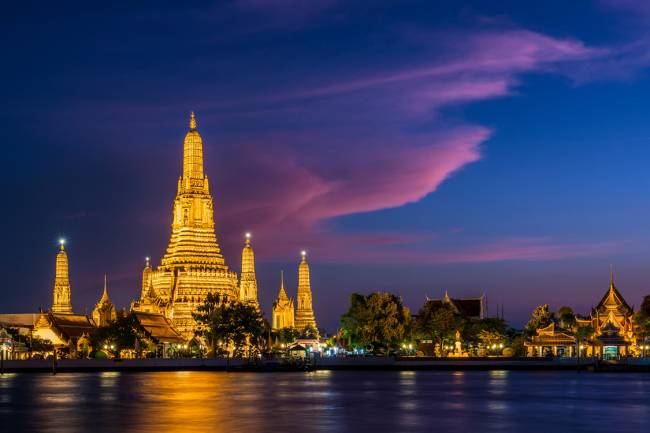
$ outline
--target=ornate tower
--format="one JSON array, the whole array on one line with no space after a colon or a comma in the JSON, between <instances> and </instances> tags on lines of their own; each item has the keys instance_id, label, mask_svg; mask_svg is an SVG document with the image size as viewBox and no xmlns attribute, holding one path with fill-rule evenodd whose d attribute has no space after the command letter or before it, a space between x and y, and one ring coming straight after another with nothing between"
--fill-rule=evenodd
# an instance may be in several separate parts
<instances>
[{"instance_id":1,"label":"ornate tower","mask_svg":"<svg viewBox=\"0 0 650 433\"><path fill-rule=\"evenodd\" d=\"M142 279L141 290L140 301L143 301L148 298L151 293L152 275L152 270L149 257L145 257L145 267L142 273Z\"/></svg>"},{"instance_id":2,"label":"ornate tower","mask_svg":"<svg viewBox=\"0 0 650 433\"><path fill-rule=\"evenodd\" d=\"M254 253L250 241L251 236L250 233L246 233L246 242L242 252L242 266L240 282L240 300L253 304L259 308L259 304L257 294L257 285L255 272Z\"/></svg>"},{"instance_id":3,"label":"ornate tower","mask_svg":"<svg viewBox=\"0 0 650 433\"><path fill-rule=\"evenodd\" d=\"M272 330L278 330L284 328L294 328L294 302L288 297L284 287L284 283L283 272L281 275L281 286L277 297L273 304L272 313Z\"/></svg>"},{"instance_id":4,"label":"ornate tower","mask_svg":"<svg viewBox=\"0 0 650 433\"><path fill-rule=\"evenodd\" d=\"M71 301L71 289L69 279L69 269L67 253L64 249L65 240L62 239L59 242L61 246L56 258L55 279L53 294L53 303L51 309L52 313L73 313Z\"/></svg>"},{"instance_id":5,"label":"ornate tower","mask_svg":"<svg viewBox=\"0 0 650 433\"><path fill-rule=\"evenodd\" d=\"M103 294L101 298L95 307L92 313L92 317L96 325L101 327L106 326L112 321L116 320L116 311L114 306L110 300L107 293L107 278L105 274L104 279L104 289Z\"/></svg>"},{"instance_id":6,"label":"ornate tower","mask_svg":"<svg viewBox=\"0 0 650 433\"><path fill-rule=\"evenodd\" d=\"M295 321L295 326L300 330L302 330L308 326L310 326L317 331L317 327L312 306L312 293L310 285L310 276L309 267L306 258L306 252L302 250L302 259L299 268L298 282L297 299L297 305Z\"/></svg>"},{"instance_id":7,"label":"ornate tower","mask_svg":"<svg viewBox=\"0 0 650 433\"><path fill-rule=\"evenodd\" d=\"M187 338L194 336L195 324L191 314L209 293L218 294L227 299L239 299L239 293L236 273L229 270L222 255L217 241L213 216L213 199L210 193L208 179L203 170L203 154L202 139L198 131L195 116L193 112L190 117L189 130L184 138L182 175L178 180L176 197L174 201L170 240L165 254L157 268L151 271L151 282L150 291L156 297L151 303L172 320L174 326Z\"/></svg>"}]
</instances>

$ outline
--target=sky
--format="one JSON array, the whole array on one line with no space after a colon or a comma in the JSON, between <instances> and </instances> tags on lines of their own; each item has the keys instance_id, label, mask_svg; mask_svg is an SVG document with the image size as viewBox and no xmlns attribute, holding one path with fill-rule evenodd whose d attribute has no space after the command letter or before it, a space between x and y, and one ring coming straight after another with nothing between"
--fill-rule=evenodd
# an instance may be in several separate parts
<instances>
[{"instance_id":1,"label":"sky","mask_svg":"<svg viewBox=\"0 0 650 433\"><path fill-rule=\"evenodd\" d=\"M300 249L308 250L316 320L333 332L352 292L392 291L415 313L428 296L487 297L490 315L502 309L509 323L521 327L537 304L569 305L586 315L606 291L612 264L618 288L631 306L650 291L650 97L650 4L625 0L520 2L515 1L236 0L219 2L144 2L112 4L12 2L0 13L0 72L2 224L5 229L1 258L0 311L31 312L50 306L58 238L67 238L74 310L89 313L101 295L104 274L108 274L110 298L121 308L138 296L145 255L157 266L169 239L172 203L181 169L182 142L193 109L204 141L205 169L214 199L216 232L228 266L239 272L244 232L252 232L261 305L268 317L284 269L288 294L295 296Z\"/></svg>"}]
</instances>

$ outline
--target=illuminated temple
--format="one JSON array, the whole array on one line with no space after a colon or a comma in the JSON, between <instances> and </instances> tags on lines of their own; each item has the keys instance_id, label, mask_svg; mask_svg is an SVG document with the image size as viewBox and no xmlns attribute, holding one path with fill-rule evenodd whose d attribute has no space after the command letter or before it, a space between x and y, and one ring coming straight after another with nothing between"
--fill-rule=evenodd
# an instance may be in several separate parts
<instances>
[{"instance_id":1,"label":"illuminated temple","mask_svg":"<svg viewBox=\"0 0 650 433\"><path fill-rule=\"evenodd\" d=\"M218 294L225 300L238 300L250 302L257 306L257 285L255 277L253 252L248 236L242 255L242 278L240 287L237 274L226 265L217 240L213 215L213 199L210 193L208 179L204 172L202 139L197 129L196 118L192 112L183 147L183 163L182 174L178 180L177 191L172 210L171 234L168 246L159 266L153 269L148 258L143 271L140 299L132 304L132 309L137 311L162 313L171 320L177 330L188 339L193 336L195 329L192 313L205 299L208 294Z\"/></svg>"}]
</instances>

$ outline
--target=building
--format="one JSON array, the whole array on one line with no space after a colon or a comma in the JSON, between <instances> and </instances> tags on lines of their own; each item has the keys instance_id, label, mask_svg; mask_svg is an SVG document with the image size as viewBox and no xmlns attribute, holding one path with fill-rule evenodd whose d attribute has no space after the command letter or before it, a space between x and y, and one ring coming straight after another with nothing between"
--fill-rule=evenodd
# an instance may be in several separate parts
<instances>
[{"instance_id":1,"label":"building","mask_svg":"<svg viewBox=\"0 0 650 433\"><path fill-rule=\"evenodd\" d=\"M75 351L82 338L89 335L95 327L94 322L88 317L84 315L62 313L46 312L42 312L33 329L33 335L49 341L57 347L69 347L71 351Z\"/></svg>"},{"instance_id":2,"label":"building","mask_svg":"<svg viewBox=\"0 0 650 433\"><path fill-rule=\"evenodd\" d=\"M171 319L174 326L187 339L192 338L195 330L195 322L191 314L201 304L208 294L218 294L225 300L238 300L240 296L237 274L227 266L216 238L213 214L213 199L210 193L208 178L204 173L202 139L198 131L195 115L191 113L189 128L184 140L182 174L178 180L177 192L172 209L171 235L167 249L160 263L155 269L151 268L148 260L143 273L141 299L132 306L133 310L159 312Z\"/></svg>"},{"instance_id":3,"label":"building","mask_svg":"<svg viewBox=\"0 0 650 433\"><path fill-rule=\"evenodd\" d=\"M576 350L576 339L572 332L558 328L554 322L546 327L538 329L535 335L524 343L527 351L527 356L531 357L554 356L564 357L565 356L575 356Z\"/></svg>"},{"instance_id":4,"label":"building","mask_svg":"<svg viewBox=\"0 0 650 433\"><path fill-rule=\"evenodd\" d=\"M427 297L425 302L433 307L445 305L449 306L458 314L464 318L470 320L479 320L486 317L485 298L484 294L478 298L451 298L446 290L442 299L431 299Z\"/></svg>"},{"instance_id":5,"label":"building","mask_svg":"<svg viewBox=\"0 0 650 433\"><path fill-rule=\"evenodd\" d=\"M570 329L561 329L553 322L548 327L537 329L536 334L525 342L528 356L576 356L579 350L581 355L601 357L607 359L615 359L621 356L626 356L632 353L631 348L636 345L636 339L633 318L633 310L629 305L615 286L613 274L611 274L609 287L595 308L592 308L589 318L577 318L575 326L585 328L590 327L593 331L592 335L579 342L581 347L576 349L577 342L574 331Z\"/></svg>"},{"instance_id":6,"label":"building","mask_svg":"<svg viewBox=\"0 0 650 433\"><path fill-rule=\"evenodd\" d=\"M594 331L594 337L591 342L593 354L606 358L615 358L630 354L629 349L630 346L636 345L636 339L633 318L633 310L626 301L616 287L614 281L613 272L610 277L610 283L607 290L596 307L592 309L590 317L590 324Z\"/></svg>"},{"instance_id":7,"label":"building","mask_svg":"<svg viewBox=\"0 0 650 433\"><path fill-rule=\"evenodd\" d=\"M65 240L62 239L59 241L60 245L60 249L56 257L55 274L55 279L53 293L53 301L51 309L52 313L65 313L69 314L73 312L71 301L71 288L69 278L69 267L67 254L64 248Z\"/></svg>"},{"instance_id":8,"label":"building","mask_svg":"<svg viewBox=\"0 0 650 433\"><path fill-rule=\"evenodd\" d=\"M246 238L245 245L242 251L241 271L240 282L240 300L253 305L259 309L259 304L257 294L257 284L255 270L254 252L250 242L251 234L246 232Z\"/></svg>"},{"instance_id":9,"label":"building","mask_svg":"<svg viewBox=\"0 0 650 433\"><path fill-rule=\"evenodd\" d=\"M107 326L111 322L115 320L117 316L115 307L110 300L108 296L107 289L107 278L108 277L104 276L104 288L102 296L98 303L96 305L92 313L92 317L95 325L100 327Z\"/></svg>"},{"instance_id":10,"label":"building","mask_svg":"<svg viewBox=\"0 0 650 433\"><path fill-rule=\"evenodd\" d=\"M307 251L301 252L302 258L298 267L298 293L296 297L298 304L296 307L296 315L295 326L300 330L310 327L318 333L318 328L316 325L316 319L314 316L314 310L312 306L312 301L311 284L309 276L309 265L307 262Z\"/></svg>"},{"instance_id":11,"label":"building","mask_svg":"<svg viewBox=\"0 0 650 433\"><path fill-rule=\"evenodd\" d=\"M294 328L294 303L292 299L288 297L284 287L284 277L282 272L281 277L281 283L278 295L272 306L272 321L271 325L273 330L276 331L285 328Z\"/></svg>"}]
</instances>

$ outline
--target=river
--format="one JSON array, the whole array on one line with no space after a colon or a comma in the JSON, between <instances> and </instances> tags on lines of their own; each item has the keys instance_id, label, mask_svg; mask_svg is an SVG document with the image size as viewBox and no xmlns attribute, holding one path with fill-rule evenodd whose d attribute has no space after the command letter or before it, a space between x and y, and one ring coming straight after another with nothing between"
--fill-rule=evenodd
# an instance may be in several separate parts
<instances>
[{"instance_id":1,"label":"river","mask_svg":"<svg viewBox=\"0 0 650 433\"><path fill-rule=\"evenodd\" d=\"M114 373L6 374L0 378L0 432L77 432L81 433L124 432L424 432L574 432L627 431L644 432L650 430L650 374L609 374L566 372L509 372L505 371L439 372L320 371L308 373L155 372L147 373Z\"/></svg>"}]
</instances>

